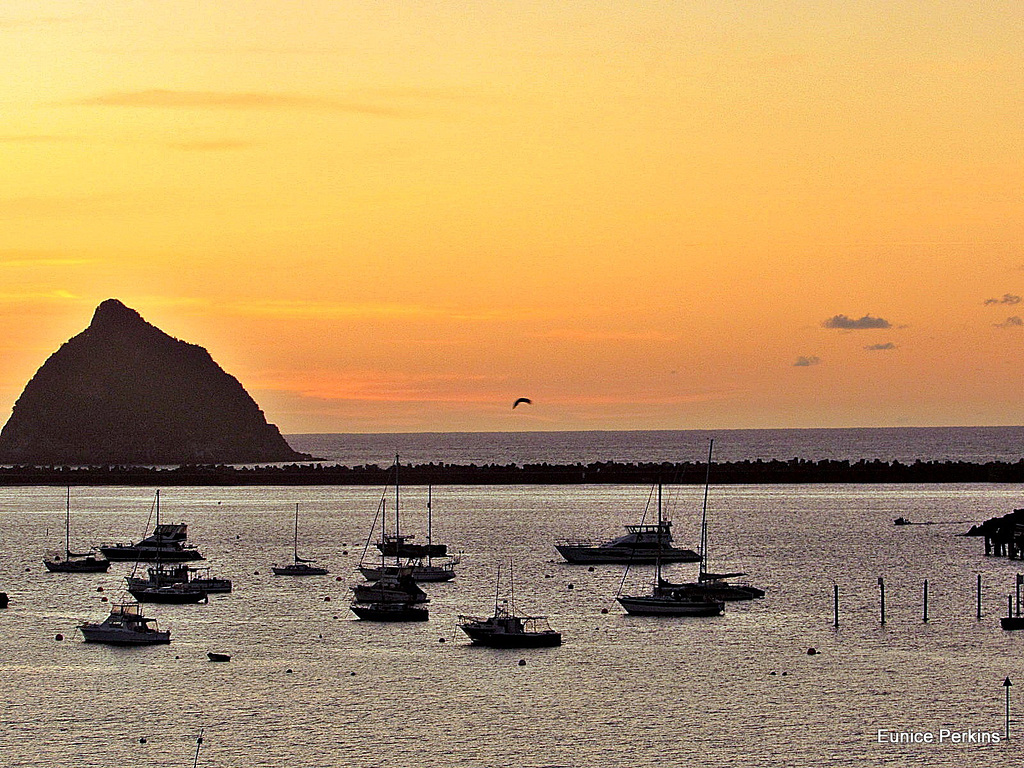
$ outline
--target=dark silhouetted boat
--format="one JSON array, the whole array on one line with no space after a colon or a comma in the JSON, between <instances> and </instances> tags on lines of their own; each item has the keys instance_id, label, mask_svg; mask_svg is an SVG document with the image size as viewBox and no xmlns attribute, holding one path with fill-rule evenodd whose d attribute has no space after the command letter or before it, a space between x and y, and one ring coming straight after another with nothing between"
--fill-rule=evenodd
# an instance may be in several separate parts
<instances>
[{"instance_id":1,"label":"dark silhouetted boat","mask_svg":"<svg viewBox=\"0 0 1024 768\"><path fill-rule=\"evenodd\" d=\"M659 511L659 521L655 524L625 524L626 534L604 543L576 540L563 540L555 544L557 550L567 562L574 564L653 564L658 561L663 563L686 562L698 562L701 555L689 549L676 548L672 546L671 521L662 519Z\"/></svg>"},{"instance_id":2,"label":"dark silhouetted boat","mask_svg":"<svg viewBox=\"0 0 1024 768\"><path fill-rule=\"evenodd\" d=\"M273 565L272 569L275 575L284 576L302 576L325 575L329 573L328 569L319 566L309 565L316 560L303 558L298 555L297 543L298 539L298 521L299 505L295 504L295 509L293 547L293 563L281 566Z\"/></svg>"},{"instance_id":3,"label":"dark silhouetted boat","mask_svg":"<svg viewBox=\"0 0 1024 768\"><path fill-rule=\"evenodd\" d=\"M182 564L165 565L159 564L147 569L147 578L132 576L125 577L129 588L136 588L157 587L178 584L187 584L195 590L210 593L230 593L232 589L231 579L217 578L209 575L209 567L198 568Z\"/></svg>"},{"instance_id":4,"label":"dark silhouetted boat","mask_svg":"<svg viewBox=\"0 0 1024 768\"><path fill-rule=\"evenodd\" d=\"M160 491L157 489L155 498L156 522L154 533L137 543L106 545L99 548L106 558L113 561L159 562L187 562L205 559L194 545L187 544L187 524L160 524Z\"/></svg>"},{"instance_id":5,"label":"dark silhouetted boat","mask_svg":"<svg viewBox=\"0 0 1024 768\"><path fill-rule=\"evenodd\" d=\"M708 527L707 522L708 498L710 483L710 473L714 440L710 440L702 512L700 539L700 560L697 581L677 584L664 581L660 582L660 589L712 601L734 601L755 599L764 597L765 591L748 583L731 583L728 579L746 576L744 572L720 573L707 573L708 555Z\"/></svg>"},{"instance_id":6,"label":"dark silhouetted boat","mask_svg":"<svg viewBox=\"0 0 1024 768\"><path fill-rule=\"evenodd\" d=\"M70 489L68 487L66 501L66 529L64 557L56 553L44 558L44 564L48 571L66 573L94 573L105 572L109 569L110 563L108 559L97 556L95 552L83 553L73 553L70 549Z\"/></svg>"},{"instance_id":7,"label":"dark silhouetted boat","mask_svg":"<svg viewBox=\"0 0 1024 768\"><path fill-rule=\"evenodd\" d=\"M362 620L385 622L427 621L429 617L428 609L424 603L402 602L388 602L364 603L353 602L349 608Z\"/></svg>"},{"instance_id":8,"label":"dark silhouetted boat","mask_svg":"<svg viewBox=\"0 0 1024 768\"><path fill-rule=\"evenodd\" d=\"M424 603L429 601L427 594L421 589L413 576L411 567L404 565L387 565L382 567L382 571L378 580L372 583L360 584L351 587L356 601L360 603Z\"/></svg>"},{"instance_id":9,"label":"dark silhouetted boat","mask_svg":"<svg viewBox=\"0 0 1024 768\"><path fill-rule=\"evenodd\" d=\"M494 615L485 618L465 615L458 615L458 625L470 638L473 644L499 648L531 648L560 646L562 641L561 633L553 630L545 616L528 616L516 614L514 600L514 581L510 562L510 595L507 601L500 600L500 566L498 572L496 582Z\"/></svg>"},{"instance_id":10,"label":"dark silhouetted boat","mask_svg":"<svg viewBox=\"0 0 1024 768\"><path fill-rule=\"evenodd\" d=\"M189 584L178 583L160 586L153 586L129 588L128 592L140 602L147 602L169 604L193 604L208 601L208 594L204 591L194 588Z\"/></svg>"},{"instance_id":11,"label":"dark silhouetted boat","mask_svg":"<svg viewBox=\"0 0 1024 768\"><path fill-rule=\"evenodd\" d=\"M170 642L170 630L160 631L156 626L156 619L143 616L139 603L122 603L111 606L111 612L102 623L84 623L78 626L86 642L91 642L125 646L165 644Z\"/></svg>"},{"instance_id":12,"label":"dark silhouetted boat","mask_svg":"<svg viewBox=\"0 0 1024 768\"><path fill-rule=\"evenodd\" d=\"M662 565L660 559L656 559L655 566L654 582L651 593L647 595L619 595L616 599L627 613L634 615L692 617L720 615L724 609L724 602L694 591L690 585L674 585L667 582L662 578ZM658 515L661 522L661 485L658 484Z\"/></svg>"}]
</instances>

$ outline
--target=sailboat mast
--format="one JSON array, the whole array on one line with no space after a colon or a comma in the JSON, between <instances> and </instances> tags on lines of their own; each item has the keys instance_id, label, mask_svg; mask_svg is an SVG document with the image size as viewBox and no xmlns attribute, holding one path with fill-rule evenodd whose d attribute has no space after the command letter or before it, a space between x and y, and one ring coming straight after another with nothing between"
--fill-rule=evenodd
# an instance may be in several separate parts
<instances>
[{"instance_id":1,"label":"sailboat mast","mask_svg":"<svg viewBox=\"0 0 1024 768\"><path fill-rule=\"evenodd\" d=\"M432 565L432 485L428 485L428 497L427 504L428 518L427 541L427 559L428 565Z\"/></svg>"},{"instance_id":2,"label":"sailboat mast","mask_svg":"<svg viewBox=\"0 0 1024 768\"><path fill-rule=\"evenodd\" d=\"M399 546L400 538L399 505L399 455L396 453L395 460L395 524L396 546Z\"/></svg>"},{"instance_id":3,"label":"sailboat mast","mask_svg":"<svg viewBox=\"0 0 1024 768\"><path fill-rule=\"evenodd\" d=\"M495 597L495 614L497 617L499 604L500 584L500 575L501 565L499 564L497 568L496 580Z\"/></svg>"},{"instance_id":4,"label":"sailboat mast","mask_svg":"<svg viewBox=\"0 0 1024 768\"><path fill-rule=\"evenodd\" d=\"M657 541L655 571L655 590L661 585L661 562L662 540L662 483L659 478L658 487L657 510Z\"/></svg>"},{"instance_id":5,"label":"sailboat mast","mask_svg":"<svg viewBox=\"0 0 1024 768\"><path fill-rule=\"evenodd\" d=\"M711 467L714 438L709 441L709 446L703 502L701 532L699 574L705 575L707 567L707 508L709 489L710 471Z\"/></svg>"},{"instance_id":6,"label":"sailboat mast","mask_svg":"<svg viewBox=\"0 0 1024 768\"><path fill-rule=\"evenodd\" d=\"M510 612L512 615L516 614L514 599L514 582L513 561L510 557Z\"/></svg>"},{"instance_id":7,"label":"sailboat mast","mask_svg":"<svg viewBox=\"0 0 1024 768\"><path fill-rule=\"evenodd\" d=\"M294 528L293 545L294 559L296 563L298 562L297 547L298 519L298 515L299 505L297 502L295 505Z\"/></svg>"}]
</instances>

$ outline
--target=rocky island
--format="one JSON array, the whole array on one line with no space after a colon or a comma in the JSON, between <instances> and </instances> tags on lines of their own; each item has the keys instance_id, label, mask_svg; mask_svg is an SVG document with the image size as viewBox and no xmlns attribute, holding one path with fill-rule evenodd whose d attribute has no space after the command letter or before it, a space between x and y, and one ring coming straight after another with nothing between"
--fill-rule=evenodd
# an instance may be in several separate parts
<instances>
[{"instance_id":1,"label":"rocky island","mask_svg":"<svg viewBox=\"0 0 1024 768\"><path fill-rule=\"evenodd\" d=\"M174 338L144 320L139 313L113 298L100 303L88 328L68 341L49 357L25 387L0 435L0 463L24 465L149 465L211 463L245 463L299 461L311 458L292 449L236 378L225 372L204 348Z\"/></svg>"}]
</instances>

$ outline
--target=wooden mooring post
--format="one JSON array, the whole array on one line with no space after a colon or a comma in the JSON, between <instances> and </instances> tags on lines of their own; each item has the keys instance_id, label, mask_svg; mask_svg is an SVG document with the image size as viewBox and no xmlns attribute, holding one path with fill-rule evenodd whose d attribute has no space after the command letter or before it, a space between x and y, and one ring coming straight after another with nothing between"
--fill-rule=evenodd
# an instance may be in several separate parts
<instances>
[{"instance_id":1,"label":"wooden mooring post","mask_svg":"<svg viewBox=\"0 0 1024 768\"><path fill-rule=\"evenodd\" d=\"M982 616L982 577L981 573L977 573L977 620L981 622Z\"/></svg>"},{"instance_id":2,"label":"wooden mooring post","mask_svg":"<svg viewBox=\"0 0 1024 768\"><path fill-rule=\"evenodd\" d=\"M834 627L837 628L839 627L839 588L837 583L834 583Z\"/></svg>"},{"instance_id":3,"label":"wooden mooring post","mask_svg":"<svg viewBox=\"0 0 1024 768\"><path fill-rule=\"evenodd\" d=\"M880 598L880 623L884 626L886 622L885 613L885 586L883 577L878 577L878 582Z\"/></svg>"}]
</instances>

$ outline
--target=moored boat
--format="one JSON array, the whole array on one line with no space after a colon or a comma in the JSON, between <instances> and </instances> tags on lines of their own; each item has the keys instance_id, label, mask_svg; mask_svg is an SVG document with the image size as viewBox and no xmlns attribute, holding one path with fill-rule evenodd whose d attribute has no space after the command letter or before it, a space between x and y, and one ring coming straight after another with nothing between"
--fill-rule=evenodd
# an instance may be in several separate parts
<instances>
[{"instance_id":1,"label":"moored boat","mask_svg":"<svg viewBox=\"0 0 1024 768\"><path fill-rule=\"evenodd\" d=\"M677 548L672 545L671 521L659 517L657 524L628 524L624 526L626 531L624 535L603 543L579 540L563 540L556 543L555 548L567 562L574 564L653 564L657 561L664 563L687 562L698 562L701 556L691 549Z\"/></svg>"},{"instance_id":2,"label":"moored boat","mask_svg":"<svg viewBox=\"0 0 1024 768\"><path fill-rule=\"evenodd\" d=\"M663 616L682 616L697 617L722 615L724 608L724 602L690 594L685 591L657 588L651 595L635 596L619 596L617 600L626 612L632 615Z\"/></svg>"},{"instance_id":3,"label":"moored boat","mask_svg":"<svg viewBox=\"0 0 1024 768\"><path fill-rule=\"evenodd\" d=\"M442 582L452 580L456 575L454 568L459 562L461 558L457 557L447 558L441 563L436 563L417 558L408 561L407 566L411 571L413 579L418 582ZM359 565L358 568L362 575L369 581L376 581L380 579L385 566L381 565L374 566L366 565Z\"/></svg>"},{"instance_id":4,"label":"moored boat","mask_svg":"<svg viewBox=\"0 0 1024 768\"><path fill-rule=\"evenodd\" d=\"M385 602L365 603L353 602L349 608L362 620L388 622L426 621L429 617L428 609L425 604L408 602Z\"/></svg>"},{"instance_id":5,"label":"moored boat","mask_svg":"<svg viewBox=\"0 0 1024 768\"><path fill-rule=\"evenodd\" d=\"M654 582L651 593L647 595L620 595L615 598L627 613L634 615L663 616L718 616L724 611L724 602L665 581L662 577L662 564L660 559L656 559L655 564ZM658 518L661 522L661 484L658 488Z\"/></svg>"},{"instance_id":6,"label":"moored boat","mask_svg":"<svg viewBox=\"0 0 1024 768\"><path fill-rule=\"evenodd\" d=\"M175 524L160 524L160 491L156 490L155 498L156 522L153 534L136 543L106 545L99 547L104 556L112 561L161 562L187 562L205 559L195 546L187 543L187 525L179 523Z\"/></svg>"},{"instance_id":7,"label":"moored boat","mask_svg":"<svg viewBox=\"0 0 1024 768\"><path fill-rule=\"evenodd\" d=\"M66 531L64 557L58 552L44 558L44 564L48 571L64 573L98 573L105 572L109 569L110 563L108 559L97 556L95 552L83 553L73 553L70 549L70 486L67 490L66 503Z\"/></svg>"},{"instance_id":8,"label":"moored boat","mask_svg":"<svg viewBox=\"0 0 1024 768\"><path fill-rule=\"evenodd\" d=\"M516 614L514 600L514 582L510 563L510 598L506 601L499 601L500 567L496 582L494 615L487 617L480 617L465 615L458 616L458 624L474 644L498 648L523 648L552 647L561 645L562 639L561 633L553 630L545 616L528 616Z\"/></svg>"},{"instance_id":9,"label":"moored boat","mask_svg":"<svg viewBox=\"0 0 1024 768\"><path fill-rule=\"evenodd\" d=\"M411 566L382 566L382 571L379 579L371 583L359 584L351 587L356 601L360 603L424 603L429 601L428 596L418 585L412 574Z\"/></svg>"},{"instance_id":10,"label":"moored boat","mask_svg":"<svg viewBox=\"0 0 1024 768\"><path fill-rule=\"evenodd\" d=\"M273 565L272 570L275 575L282 576L302 576L325 575L329 573L328 569L310 564L316 560L303 558L298 555L297 543L298 537L298 524L299 504L295 505L293 548L293 562L285 565Z\"/></svg>"},{"instance_id":11,"label":"moored boat","mask_svg":"<svg viewBox=\"0 0 1024 768\"><path fill-rule=\"evenodd\" d=\"M159 630L156 626L156 619L143 616L140 605L136 602L112 605L110 613L102 623L84 623L79 626L85 641L115 645L130 646L170 643L170 630Z\"/></svg>"},{"instance_id":12,"label":"moored boat","mask_svg":"<svg viewBox=\"0 0 1024 768\"><path fill-rule=\"evenodd\" d=\"M179 583L160 586L152 586L129 588L128 592L140 602L148 602L168 604L192 604L208 601L208 594L204 591L185 583Z\"/></svg>"},{"instance_id":13,"label":"moored boat","mask_svg":"<svg viewBox=\"0 0 1024 768\"><path fill-rule=\"evenodd\" d=\"M184 564L157 565L147 569L148 579L134 576L127 576L126 579L129 589L134 588L156 587L177 584L188 584L194 589L211 593L230 593L232 589L232 583L230 579L211 577L209 567L201 568L190 567Z\"/></svg>"},{"instance_id":14,"label":"moored boat","mask_svg":"<svg viewBox=\"0 0 1024 768\"><path fill-rule=\"evenodd\" d=\"M734 583L727 580L744 576L744 572L720 573L709 573L706 568L709 560L708 535L708 501L714 440L709 441L709 448L702 511L700 537L700 557L697 581L677 584L660 581L659 586L663 590L711 601L733 601L757 599L764 597L766 591L748 583Z\"/></svg>"}]
</instances>

